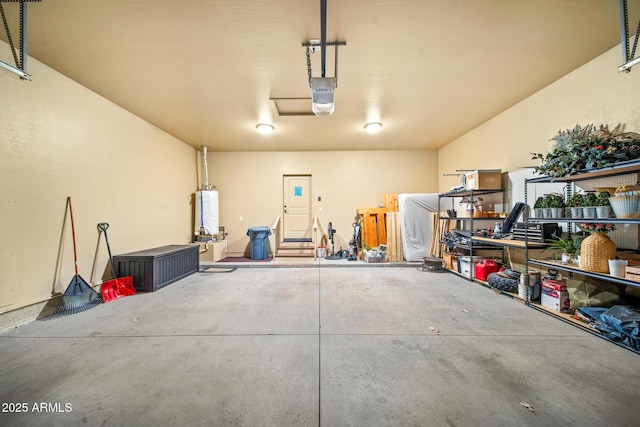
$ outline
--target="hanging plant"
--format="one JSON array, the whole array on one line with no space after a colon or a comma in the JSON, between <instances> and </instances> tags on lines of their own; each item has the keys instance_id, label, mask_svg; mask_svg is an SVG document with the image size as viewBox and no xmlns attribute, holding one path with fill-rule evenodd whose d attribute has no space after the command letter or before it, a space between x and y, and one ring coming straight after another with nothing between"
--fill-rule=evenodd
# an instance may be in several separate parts
<instances>
[{"instance_id":1,"label":"hanging plant","mask_svg":"<svg viewBox=\"0 0 640 427\"><path fill-rule=\"evenodd\" d=\"M552 177L567 177L591 169L597 169L613 163L630 160L634 160L640 158L640 134L633 132L621 132L621 125L616 126L613 130L609 130L607 125L595 126L591 124L583 127L578 125L572 129L561 130L550 140L555 142L551 152L545 154L539 153L532 153L532 159L542 160L543 164L534 168L535 172Z\"/></svg>"}]
</instances>

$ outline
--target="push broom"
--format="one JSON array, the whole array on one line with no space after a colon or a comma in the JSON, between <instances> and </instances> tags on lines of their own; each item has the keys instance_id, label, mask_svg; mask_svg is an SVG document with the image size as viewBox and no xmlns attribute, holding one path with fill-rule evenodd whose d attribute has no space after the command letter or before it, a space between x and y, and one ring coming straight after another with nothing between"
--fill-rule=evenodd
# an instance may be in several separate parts
<instances>
[{"instance_id":1,"label":"push broom","mask_svg":"<svg viewBox=\"0 0 640 427\"><path fill-rule=\"evenodd\" d=\"M74 218L72 209L71 198L67 196L67 204L70 214L71 220L74 257L75 274L63 295L59 304L53 311L52 316L62 316L76 313L87 310L103 302L101 295L96 292L79 274L78 269L75 229Z\"/></svg>"}]
</instances>

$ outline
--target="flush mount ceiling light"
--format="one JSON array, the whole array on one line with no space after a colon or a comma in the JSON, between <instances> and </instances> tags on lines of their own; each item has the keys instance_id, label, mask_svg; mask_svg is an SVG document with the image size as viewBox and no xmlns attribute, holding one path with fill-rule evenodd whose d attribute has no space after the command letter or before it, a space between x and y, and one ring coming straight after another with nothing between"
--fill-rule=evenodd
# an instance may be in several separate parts
<instances>
[{"instance_id":1,"label":"flush mount ceiling light","mask_svg":"<svg viewBox=\"0 0 640 427\"><path fill-rule=\"evenodd\" d=\"M266 123L260 123L256 125L256 129L262 134L268 134L272 133L275 129L273 125Z\"/></svg>"},{"instance_id":2,"label":"flush mount ceiling light","mask_svg":"<svg viewBox=\"0 0 640 427\"><path fill-rule=\"evenodd\" d=\"M315 115L320 116L328 116L333 113L335 106L334 102L337 85L338 49L338 45L346 45L346 42L326 42L326 12L327 4L326 0L320 0L321 24L321 40L313 39L303 45L306 49L308 80L312 95L312 110ZM326 77L326 46L335 46L335 70L334 77ZM311 64L311 54L319 50L321 54L321 77L312 77Z\"/></svg>"},{"instance_id":3,"label":"flush mount ceiling light","mask_svg":"<svg viewBox=\"0 0 640 427\"><path fill-rule=\"evenodd\" d=\"M382 123L378 122L369 122L364 125L364 129L368 132L371 133L375 133L381 130L382 126L383 126Z\"/></svg>"}]
</instances>

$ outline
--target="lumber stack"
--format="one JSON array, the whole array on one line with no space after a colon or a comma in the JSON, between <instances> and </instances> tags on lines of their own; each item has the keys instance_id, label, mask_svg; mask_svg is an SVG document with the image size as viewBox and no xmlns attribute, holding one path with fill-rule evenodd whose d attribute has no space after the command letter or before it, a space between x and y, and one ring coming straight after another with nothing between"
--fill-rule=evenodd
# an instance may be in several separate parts
<instances>
[{"instance_id":1,"label":"lumber stack","mask_svg":"<svg viewBox=\"0 0 640 427\"><path fill-rule=\"evenodd\" d=\"M387 260L390 262L404 261L401 234L399 212L387 212L386 215L387 241Z\"/></svg>"},{"instance_id":2,"label":"lumber stack","mask_svg":"<svg viewBox=\"0 0 640 427\"><path fill-rule=\"evenodd\" d=\"M437 236L434 232L435 240L432 236L431 252L435 257L442 257L447 251L447 245L443 243L439 243L444 240L444 234L458 228L459 225L457 220L453 220L447 219L442 221L438 229L437 226L438 219L434 217L434 230L438 230Z\"/></svg>"},{"instance_id":3,"label":"lumber stack","mask_svg":"<svg viewBox=\"0 0 640 427\"><path fill-rule=\"evenodd\" d=\"M398 212L398 195L396 194L384 194L384 206L387 210L389 212Z\"/></svg>"},{"instance_id":4,"label":"lumber stack","mask_svg":"<svg viewBox=\"0 0 640 427\"><path fill-rule=\"evenodd\" d=\"M387 244L386 225L385 216L386 212L386 208L357 208L357 214L361 219L361 232L363 244L371 248L377 247L381 244Z\"/></svg>"},{"instance_id":5,"label":"lumber stack","mask_svg":"<svg viewBox=\"0 0 640 427\"><path fill-rule=\"evenodd\" d=\"M402 243L398 208L398 199L397 194L384 194L384 207L366 208L357 208L357 214L360 218L361 227L362 245L372 248L375 248L382 244L387 245L387 261L403 261Z\"/></svg>"}]
</instances>

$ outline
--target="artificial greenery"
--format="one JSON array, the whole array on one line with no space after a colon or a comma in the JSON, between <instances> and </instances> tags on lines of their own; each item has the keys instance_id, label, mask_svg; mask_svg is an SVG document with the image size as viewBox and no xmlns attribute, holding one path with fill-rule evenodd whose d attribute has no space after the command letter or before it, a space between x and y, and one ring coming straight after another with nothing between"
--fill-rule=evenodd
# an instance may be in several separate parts
<instances>
[{"instance_id":1,"label":"artificial greenery","mask_svg":"<svg viewBox=\"0 0 640 427\"><path fill-rule=\"evenodd\" d=\"M537 198L535 203L534 205L534 209L542 208L546 208L546 201L545 197L541 196Z\"/></svg>"},{"instance_id":2,"label":"artificial greenery","mask_svg":"<svg viewBox=\"0 0 640 427\"><path fill-rule=\"evenodd\" d=\"M587 192L582 198L582 206L585 207L590 207L597 206L597 197L595 193L593 192Z\"/></svg>"},{"instance_id":3,"label":"artificial greenery","mask_svg":"<svg viewBox=\"0 0 640 427\"><path fill-rule=\"evenodd\" d=\"M551 239L546 240L550 244L549 248L556 250L556 258L560 255L564 253L571 255L576 254L579 250L582 239L580 238L574 239L570 236L560 235L553 234Z\"/></svg>"},{"instance_id":4,"label":"artificial greenery","mask_svg":"<svg viewBox=\"0 0 640 427\"><path fill-rule=\"evenodd\" d=\"M592 234L597 233L603 233L607 234L608 232L616 230L616 225L611 223L580 223L579 226L583 231L588 232Z\"/></svg>"},{"instance_id":5,"label":"artificial greenery","mask_svg":"<svg viewBox=\"0 0 640 427\"><path fill-rule=\"evenodd\" d=\"M544 196L546 201L545 204L547 208L564 208L565 206L564 196L562 194L556 193L549 193Z\"/></svg>"},{"instance_id":6,"label":"artificial greenery","mask_svg":"<svg viewBox=\"0 0 640 427\"><path fill-rule=\"evenodd\" d=\"M573 243L575 247L575 251L574 255L578 256L579 254L580 256L582 240L583 241L586 237L585 235L578 234L574 234L572 237Z\"/></svg>"},{"instance_id":7,"label":"artificial greenery","mask_svg":"<svg viewBox=\"0 0 640 427\"><path fill-rule=\"evenodd\" d=\"M633 132L621 132L622 125L616 126L613 130L609 130L607 125L597 126L590 124L584 127L577 125L572 129L561 130L550 140L554 142L551 152L545 154L537 153L532 153L532 159L539 159L543 161L542 165L535 167L535 171L551 177L567 177L591 169L600 168L613 163L630 160L640 159L640 134Z\"/></svg>"},{"instance_id":8,"label":"artificial greenery","mask_svg":"<svg viewBox=\"0 0 640 427\"><path fill-rule=\"evenodd\" d=\"M610 193L606 191L601 191L596 197L595 206L601 206L603 207L610 206L610 202L609 198L611 197Z\"/></svg>"},{"instance_id":9,"label":"artificial greenery","mask_svg":"<svg viewBox=\"0 0 640 427\"><path fill-rule=\"evenodd\" d=\"M585 194L576 192L568 199L566 203L568 207L583 207L582 202Z\"/></svg>"}]
</instances>

